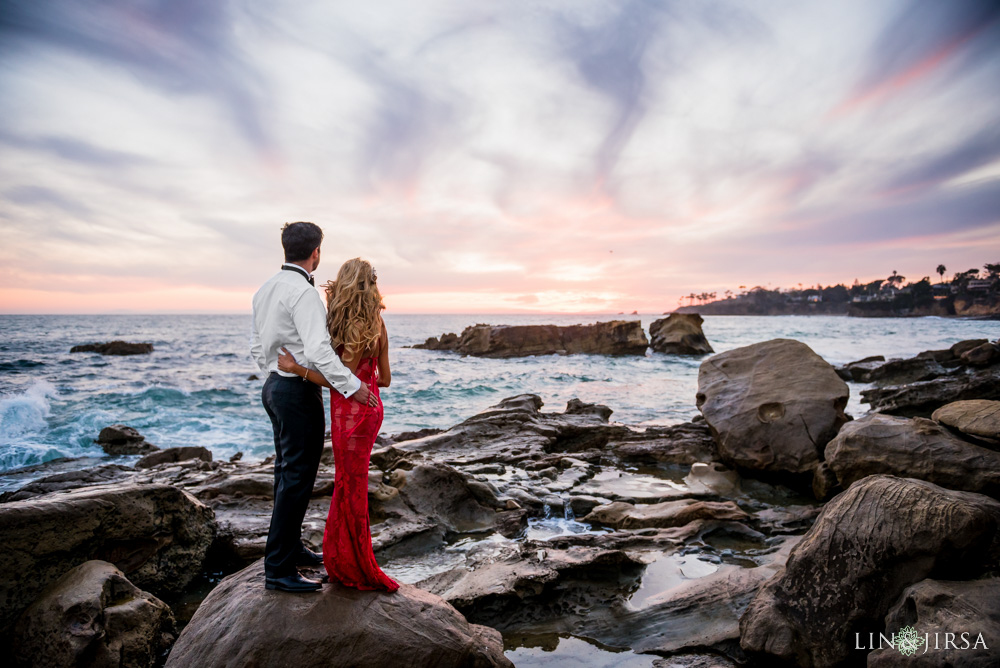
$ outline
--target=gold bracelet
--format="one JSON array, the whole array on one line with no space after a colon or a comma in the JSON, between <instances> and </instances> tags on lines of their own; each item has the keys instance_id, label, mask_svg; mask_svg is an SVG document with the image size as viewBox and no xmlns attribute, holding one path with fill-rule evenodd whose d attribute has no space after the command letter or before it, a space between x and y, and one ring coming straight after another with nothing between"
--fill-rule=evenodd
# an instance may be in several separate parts
<instances>
[{"instance_id":1,"label":"gold bracelet","mask_svg":"<svg viewBox=\"0 0 1000 668\"><path fill-rule=\"evenodd\" d=\"M303 378L304 382L308 382L308 375L309 369L307 368L305 368L305 372L303 376Z\"/></svg>"}]
</instances>

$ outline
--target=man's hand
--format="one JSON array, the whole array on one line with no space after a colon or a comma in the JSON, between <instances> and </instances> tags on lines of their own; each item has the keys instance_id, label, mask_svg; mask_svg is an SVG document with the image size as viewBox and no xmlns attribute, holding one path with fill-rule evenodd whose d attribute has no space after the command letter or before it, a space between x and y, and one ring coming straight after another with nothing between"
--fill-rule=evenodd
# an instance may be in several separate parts
<instances>
[{"instance_id":1,"label":"man's hand","mask_svg":"<svg viewBox=\"0 0 1000 668\"><path fill-rule=\"evenodd\" d=\"M278 369L285 372L298 374L297 369L298 366L297 361L294 357L284 346L280 348L281 353L278 358Z\"/></svg>"},{"instance_id":2,"label":"man's hand","mask_svg":"<svg viewBox=\"0 0 1000 668\"><path fill-rule=\"evenodd\" d=\"M349 398L359 403L374 407L378 405L378 398L375 394L371 392L368 385L362 382L360 389Z\"/></svg>"}]
</instances>

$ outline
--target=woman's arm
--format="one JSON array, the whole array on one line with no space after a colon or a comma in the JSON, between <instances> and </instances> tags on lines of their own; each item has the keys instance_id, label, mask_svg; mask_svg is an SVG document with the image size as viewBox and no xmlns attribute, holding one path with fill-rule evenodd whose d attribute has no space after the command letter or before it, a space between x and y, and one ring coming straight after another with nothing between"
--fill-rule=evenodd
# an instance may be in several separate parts
<instances>
[{"instance_id":1,"label":"woman's arm","mask_svg":"<svg viewBox=\"0 0 1000 668\"><path fill-rule=\"evenodd\" d=\"M296 362L294 357L282 346L278 361L278 366L279 370L292 373L318 385L332 389L332 386L322 374L314 370L307 369ZM351 369L352 374L356 369Z\"/></svg>"},{"instance_id":2,"label":"woman's arm","mask_svg":"<svg viewBox=\"0 0 1000 668\"><path fill-rule=\"evenodd\" d=\"M279 370L292 373L323 387L335 389L321 372L304 367L296 362L294 357L282 346L278 361ZM375 407L378 403L378 397L370 391L370 387L362 382L362 386L357 394L351 396L350 398L359 403ZM353 365L345 363L350 369L353 374L358 365L356 361ZM363 392L364 400L356 397Z\"/></svg>"},{"instance_id":3,"label":"woman's arm","mask_svg":"<svg viewBox=\"0 0 1000 668\"><path fill-rule=\"evenodd\" d=\"M380 341L380 350L378 360L378 376L377 383L379 387L389 387L391 380L391 375L388 348L389 350L387 330L383 318L382 321L382 329Z\"/></svg>"}]
</instances>

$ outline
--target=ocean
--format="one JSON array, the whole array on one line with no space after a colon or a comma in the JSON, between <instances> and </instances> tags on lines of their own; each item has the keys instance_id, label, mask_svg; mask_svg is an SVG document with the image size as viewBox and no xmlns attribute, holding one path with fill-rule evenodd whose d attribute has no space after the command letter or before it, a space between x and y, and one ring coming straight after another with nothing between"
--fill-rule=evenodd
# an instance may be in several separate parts
<instances>
[{"instance_id":1,"label":"ocean","mask_svg":"<svg viewBox=\"0 0 1000 668\"><path fill-rule=\"evenodd\" d=\"M159 447L201 445L223 459L242 451L246 460L262 459L273 452L270 424L259 402L263 376L248 355L249 315L212 315L0 316L0 490L19 487L38 474L16 470L59 458L81 458L69 468L111 461L93 441L103 427L117 422L133 426ZM447 428L509 396L525 392L541 395L547 411L561 411L570 398L607 405L614 410L612 420L631 425L668 425L686 421L698 413L694 405L700 359L649 353L644 357L548 356L499 360L407 348L428 338L478 323L568 325L620 318L639 318L647 332L651 322L662 316L496 315L402 315L386 313L391 348L392 386L384 390L385 416L382 432L388 434L428 427ZM863 319L838 316L707 316L703 328L716 353L772 338L792 338L805 342L832 364L841 364L871 355L907 357L928 349L944 348L963 339L1000 337L1000 322L934 318ZM115 357L68 352L76 344L117 340L153 343L155 351L150 355ZM858 417L868 409L858 401L862 385L852 384L848 412Z\"/></svg>"}]
</instances>

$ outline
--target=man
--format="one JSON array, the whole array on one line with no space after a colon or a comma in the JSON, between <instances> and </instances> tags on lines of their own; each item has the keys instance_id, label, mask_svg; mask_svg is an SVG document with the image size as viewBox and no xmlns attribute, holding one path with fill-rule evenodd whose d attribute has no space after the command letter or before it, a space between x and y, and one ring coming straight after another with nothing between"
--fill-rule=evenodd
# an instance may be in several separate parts
<instances>
[{"instance_id":1,"label":"man","mask_svg":"<svg viewBox=\"0 0 1000 668\"><path fill-rule=\"evenodd\" d=\"M325 428L325 413L320 386L297 376L279 371L277 365L280 349L284 346L309 372L322 374L337 391L361 403L370 403L377 398L342 363L332 347L326 325L326 314L323 302L315 288L312 273L319 265L323 231L311 222L297 222L284 225L281 238L286 263L254 294L251 340L251 353L260 370L268 373L262 392L262 402L273 426L276 457L274 464L274 503L265 552L265 587L271 589L292 592L319 591L321 582L303 577L298 571L298 565L322 565L322 557L304 546L301 541L301 527L312 491L322 452Z\"/></svg>"}]
</instances>

